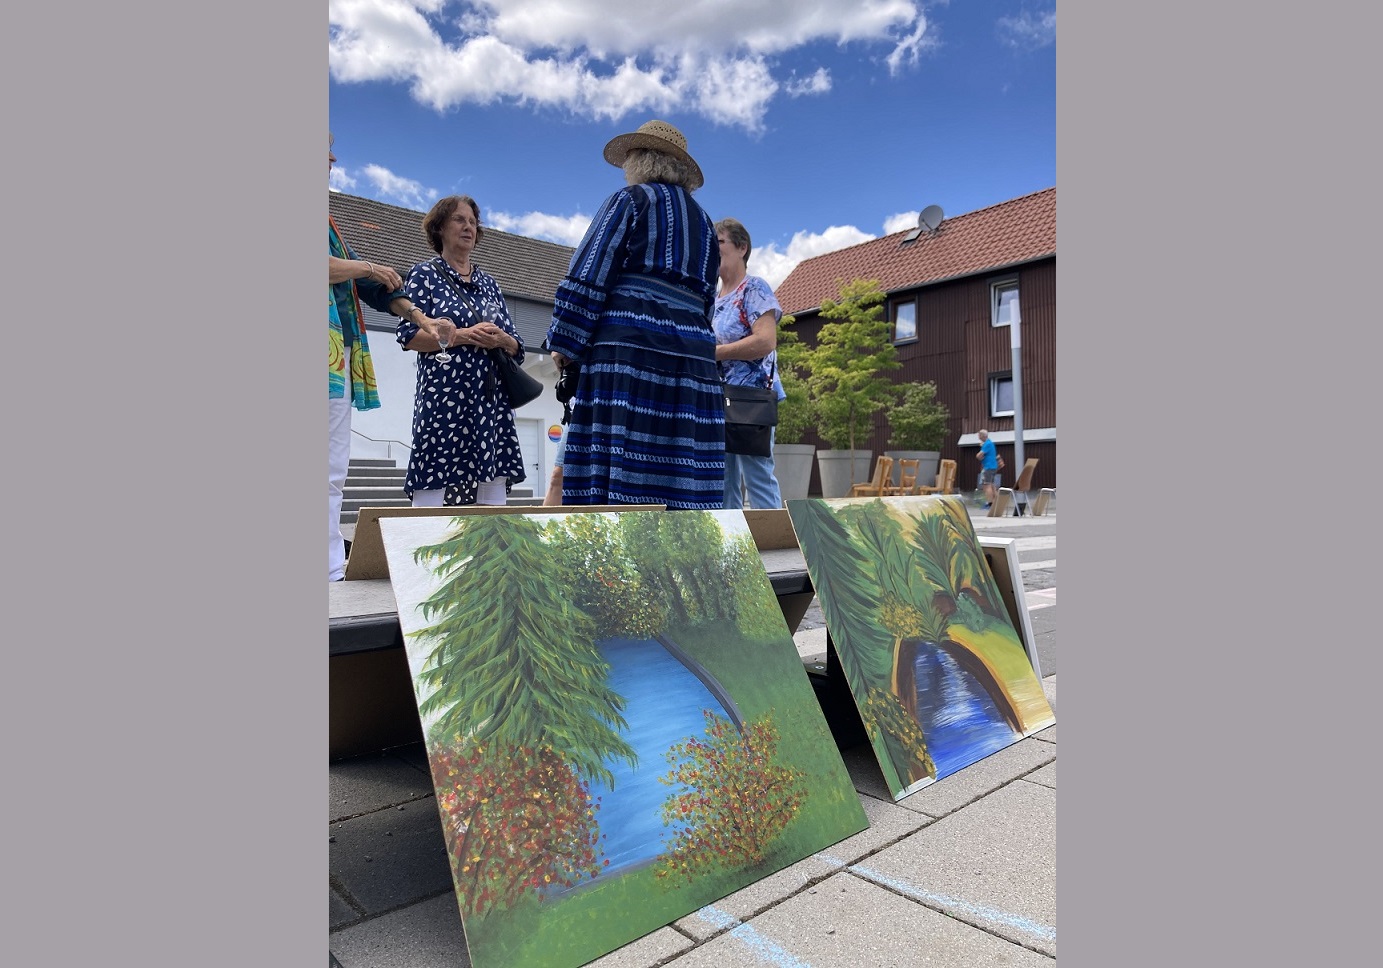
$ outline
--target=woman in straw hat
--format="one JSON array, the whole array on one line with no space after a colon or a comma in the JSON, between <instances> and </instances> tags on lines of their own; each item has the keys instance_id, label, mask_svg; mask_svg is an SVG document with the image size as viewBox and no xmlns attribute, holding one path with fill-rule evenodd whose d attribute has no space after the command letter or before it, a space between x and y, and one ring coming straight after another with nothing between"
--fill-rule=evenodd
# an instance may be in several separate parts
<instances>
[{"instance_id":1,"label":"woman in straw hat","mask_svg":"<svg viewBox=\"0 0 1383 968\"><path fill-rule=\"evenodd\" d=\"M605 145L604 159L623 169L627 185L604 200L557 290L548 344L559 369L574 361L582 365L581 378L572 401L563 465L563 504L663 504L672 509L714 509L722 507L724 482L724 405L711 320L721 258L713 222L691 195L705 182L681 132L666 122L653 120Z\"/></svg>"}]
</instances>

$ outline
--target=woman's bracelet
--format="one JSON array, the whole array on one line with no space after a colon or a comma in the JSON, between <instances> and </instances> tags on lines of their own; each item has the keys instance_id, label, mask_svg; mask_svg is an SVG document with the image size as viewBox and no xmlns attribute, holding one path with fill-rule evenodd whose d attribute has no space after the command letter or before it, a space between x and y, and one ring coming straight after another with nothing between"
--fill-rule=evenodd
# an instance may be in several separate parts
<instances>
[{"instance_id":1,"label":"woman's bracelet","mask_svg":"<svg viewBox=\"0 0 1383 968\"><path fill-rule=\"evenodd\" d=\"M372 280L375 270L373 263L363 260L369 268L366 278Z\"/></svg>"}]
</instances>

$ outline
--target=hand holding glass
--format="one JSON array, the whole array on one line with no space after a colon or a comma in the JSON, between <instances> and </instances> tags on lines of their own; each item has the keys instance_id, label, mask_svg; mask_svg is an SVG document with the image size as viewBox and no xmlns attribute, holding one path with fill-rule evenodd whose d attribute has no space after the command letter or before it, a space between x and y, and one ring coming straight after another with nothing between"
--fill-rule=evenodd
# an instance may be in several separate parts
<instances>
[{"instance_id":1,"label":"hand holding glass","mask_svg":"<svg viewBox=\"0 0 1383 968\"><path fill-rule=\"evenodd\" d=\"M434 357L438 362L449 363L453 358L447 349L456 331L456 326L450 318L442 317L437 319L436 336L441 347Z\"/></svg>"}]
</instances>

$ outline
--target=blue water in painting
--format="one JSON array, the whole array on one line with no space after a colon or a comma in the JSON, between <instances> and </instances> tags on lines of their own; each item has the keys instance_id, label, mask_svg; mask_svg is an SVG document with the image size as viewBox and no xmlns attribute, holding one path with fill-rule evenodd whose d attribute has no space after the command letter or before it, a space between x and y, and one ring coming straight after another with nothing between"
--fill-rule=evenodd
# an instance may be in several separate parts
<instances>
[{"instance_id":1,"label":"blue water in painting","mask_svg":"<svg viewBox=\"0 0 1383 968\"><path fill-rule=\"evenodd\" d=\"M636 749L640 761L634 769L622 760L612 759L605 763L616 779L613 790L598 782L591 783L591 797L602 797L596 820L605 839L600 844L611 864L605 873L655 858L665 850L664 840L673 830L663 826L659 811L665 799L679 790L657 781L673 767L663 756L670 746L691 736L704 736L705 720L701 710L709 709L722 716L728 715L722 705L690 671L655 640L614 638L596 643L611 667L607 683L628 701L623 714L629 725L622 738Z\"/></svg>"},{"instance_id":2,"label":"blue water in painting","mask_svg":"<svg viewBox=\"0 0 1383 968\"><path fill-rule=\"evenodd\" d=\"M1021 737L1009 726L989 695L973 676L960 667L952 657L934 645L920 642L914 665L917 691L917 714L939 779L1014 743Z\"/></svg>"}]
</instances>

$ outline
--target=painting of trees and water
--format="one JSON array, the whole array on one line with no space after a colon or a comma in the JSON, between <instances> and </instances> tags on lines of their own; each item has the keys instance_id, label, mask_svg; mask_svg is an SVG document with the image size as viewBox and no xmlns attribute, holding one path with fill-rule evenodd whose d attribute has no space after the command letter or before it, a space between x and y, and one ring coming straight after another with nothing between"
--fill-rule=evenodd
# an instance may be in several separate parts
<instances>
[{"instance_id":1,"label":"painting of trees and water","mask_svg":"<svg viewBox=\"0 0 1383 968\"><path fill-rule=\"evenodd\" d=\"M471 962L479 968L581 965L866 828L868 822L834 744L741 511L584 514L382 518L380 524Z\"/></svg>"},{"instance_id":2,"label":"painting of trees and water","mask_svg":"<svg viewBox=\"0 0 1383 968\"><path fill-rule=\"evenodd\" d=\"M790 499L788 510L845 677L891 793L897 800L1056 722L979 544L963 502L955 497L909 496L865 499Z\"/></svg>"}]
</instances>

